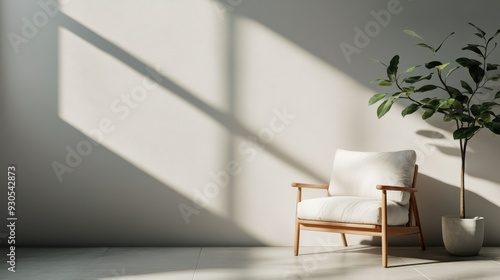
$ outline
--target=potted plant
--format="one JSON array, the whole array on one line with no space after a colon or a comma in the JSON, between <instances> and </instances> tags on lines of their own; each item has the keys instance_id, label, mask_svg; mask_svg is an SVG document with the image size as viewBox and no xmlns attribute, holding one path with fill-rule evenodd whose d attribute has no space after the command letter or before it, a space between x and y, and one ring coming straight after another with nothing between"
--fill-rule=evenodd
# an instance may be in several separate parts
<instances>
[{"instance_id":1,"label":"potted plant","mask_svg":"<svg viewBox=\"0 0 500 280\"><path fill-rule=\"evenodd\" d=\"M490 37L481 29L473 24L469 23L476 31L475 35L480 38L479 43L467 44L461 48L463 54L457 57L454 62L450 62L435 60L423 63L426 73L421 75L415 75L411 73L422 65L411 66L401 73L398 68L400 57L396 54L388 64L375 60L383 65L386 70L387 78L374 80L379 86L392 88L391 93L377 93L370 98L369 106L382 101L377 110L378 119L383 117L392 107L395 102L406 102L406 106L401 113L403 117L418 111L422 111L422 119L427 119L436 114L441 114L444 122L452 122L456 124L456 128L453 132L453 138L459 141L461 161L460 196L460 211L459 216L442 216L442 223L443 241L448 252L455 255L477 255L482 246L484 233L484 218L467 216L465 206L465 175L467 147L472 138L485 128L496 134L500 134L500 115L494 111L500 104L495 101L500 98L500 91L496 92L489 86L489 82L500 80L500 75L494 71L500 68L499 64L489 63L488 58L497 46L493 39L500 33L500 29ZM436 48L412 30L405 30L404 32L423 41L417 45L430 50L434 56L442 49L443 43L455 32L450 33ZM452 78L460 71L456 70L468 71L467 79L458 81ZM475 58L469 58L468 55L475 55Z\"/></svg>"}]
</instances>

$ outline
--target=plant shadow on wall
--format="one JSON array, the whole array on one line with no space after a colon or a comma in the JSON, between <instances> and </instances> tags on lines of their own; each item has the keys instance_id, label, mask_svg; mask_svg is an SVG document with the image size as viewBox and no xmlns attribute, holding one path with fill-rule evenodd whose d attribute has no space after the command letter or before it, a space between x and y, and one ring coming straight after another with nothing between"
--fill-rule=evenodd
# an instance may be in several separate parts
<instances>
[{"instance_id":1,"label":"plant shadow on wall","mask_svg":"<svg viewBox=\"0 0 500 280\"><path fill-rule=\"evenodd\" d=\"M430 186L440 190L445 185L445 189L452 188L454 191L448 191L442 194L436 194L435 198L442 198L442 201L436 201L429 196L421 194L427 200L436 202L429 204L437 206L443 211L436 211L433 215L448 215L450 210L444 211L447 209L458 210L456 203L450 204L450 201L458 201L460 196L458 185L459 185L458 174L460 154L460 150L452 139L444 140L445 136L436 131L418 131L416 134L428 138L427 142L436 152L457 158L454 164L457 176L450 181L452 186L434 179ZM493 183L500 182L500 173L495 171L495 167L492 166L484 167L484 162L493 162L497 159L496 155L491 151L497 151L500 144L497 143L498 137L487 132L478 134L469 144L469 148L466 173L468 178L479 178ZM500 210L500 206L495 204L486 196L482 196L466 189L466 207L470 216L484 216L487 222L485 226L485 238L487 246L498 246L500 243L500 236L497 234L492 234L500 231L500 222L497 217ZM447 131L451 134L452 130L443 123L431 118L428 122L443 131ZM427 184L422 181L418 184L428 188ZM449 166L448 161L441 164ZM449 206L443 209L443 203ZM437 222L434 228L439 229ZM492 193L492 198L497 196ZM482 184L480 181L475 184ZM477 189L479 186L472 186ZM491 194L491 190L486 192ZM471 181L466 179L466 182Z\"/></svg>"},{"instance_id":2,"label":"plant shadow on wall","mask_svg":"<svg viewBox=\"0 0 500 280\"><path fill-rule=\"evenodd\" d=\"M480 178L492 182L500 182L500 173L495 171L495 166L490 166L484 167L484 162L495 162L498 158L495 152L500 149L500 137L486 131L485 131L475 136L473 140L469 142L469 148L467 162L466 174L475 178ZM460 158L460 150L451 139L447 140L436 140L436 135L440 135L440 133L436 131L428 131L424 134L421 130L416 132L421 136L426 137L429 141L426 142L443 154ZM452 130L449 126L433 118L427 122L442 131L447 131L451 134ZM444 139L445 135L441 135L440 138ZM459 182L457 180L457 187ZM450 145L454 143L455 145Z\"/></svg>"},{"instance_id":3,"label":"plant shadow on wall","mask_svg":"<svg viewBox=\"0 0 500 280\"><path fill-rule=\"evenodd\" d=\"M495 154L491 152L497 150L500 144L495 141L491 141L491 137L499 138L489 133L480 133L470 143L466 173L468 177L478 178L492 182L500 182L500 173L494 171L494 167L489 168L485 168L481 166L484 162L492 162L496 159ZM436 215L436 220L439 220L437 215L445 215L449 214L446 209L458 210L455 202L459 200L458 176L451 180L452 186L424 175L424 179L420 183L424 189L431 189L420 195L430 202L429 205L434 205L432 210L438 207L436 212L431 211ZM466 189L467 205L468 213L472 216L484 215L486 223L485 240L488 240L487 246L498 246L500 243L500 236L497 234L500 230L500 222L497 217L500 210L500 206L488 200L488 196L482 196ZM417 134L424 135L430 140L427 142L439 152L457 158L456 164L457 176L459 167L460 151L459 147L447 145L454 142L451 140L442 140L446 137L435 131L418 131ZM429 123L444 131L449 130L451 134L451 129L442 123L434 119L429 121ZM439 221L436 221L435 228L439 229ZM432 194L432 188L437 190L437 194ZM446 161L442 165L450 165ZM433 180L434 182L427 183L428 180ZM440 138L436 142L436 137ZM447 207L443 207L446 203Z\"/></svg>"}]
</instances>

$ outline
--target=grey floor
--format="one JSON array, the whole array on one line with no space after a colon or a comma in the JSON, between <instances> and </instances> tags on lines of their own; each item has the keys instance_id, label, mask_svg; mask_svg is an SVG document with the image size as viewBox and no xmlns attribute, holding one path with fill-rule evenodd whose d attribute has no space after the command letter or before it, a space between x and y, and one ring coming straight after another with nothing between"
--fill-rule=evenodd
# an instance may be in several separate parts
<instances>
[{"instance_id":1,"label":"grey floor","mask_svg":"<svg viewBox=\"0 0 500 280\"><path fill-rule=\"evenodd\" d=\"M81 279L124 280L139 279L150 280L163 279L190 280L215 279L219 280L252 279L266 280L271 279L393 279L397 280L410 279L500 279L500 247L488 247L482 249L478 257L452 257L442 248L429 248L425 252L416 247L390 247L389 268L385 269L381 268L380 247L354 246L349 248L337 247L302 247L299 257L292 256L292 247L222 248L205 247L181 248L25 248L17 248L16 273L7 271L6 255L2 253L2 264L0 264L0 279L45 280L66 280Z\"/></svg>"}]
</instances>

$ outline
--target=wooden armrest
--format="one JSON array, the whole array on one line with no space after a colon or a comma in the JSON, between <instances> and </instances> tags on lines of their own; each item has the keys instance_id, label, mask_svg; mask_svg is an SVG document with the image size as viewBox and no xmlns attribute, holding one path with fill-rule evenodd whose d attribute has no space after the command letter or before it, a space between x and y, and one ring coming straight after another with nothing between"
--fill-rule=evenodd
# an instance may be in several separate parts
<instances>
[{"instance_id":1,"label":"wooden armrest","mask_svg":"<svg viewBox=\"0 0 500 280\"><path fill-rule=\"evenodd\" d=\"M309 184L293 182L291 185L292 185L292 187L304 188L319 189L328 189L329 186L328 185L316 184Z\"/></svg>"},{"instance_id":2,"label":"wooden armrest","mask_svg":"<svg viewBox=\"0 0 500 280\"><path fill-rule=\"evenodd\" d=\"M400 191L413 192L417 192L417 189L413 188L405 187L389 186L383 185L378 185L375 187L379 190L394 191Z\"/></svg>"}]
</instances>

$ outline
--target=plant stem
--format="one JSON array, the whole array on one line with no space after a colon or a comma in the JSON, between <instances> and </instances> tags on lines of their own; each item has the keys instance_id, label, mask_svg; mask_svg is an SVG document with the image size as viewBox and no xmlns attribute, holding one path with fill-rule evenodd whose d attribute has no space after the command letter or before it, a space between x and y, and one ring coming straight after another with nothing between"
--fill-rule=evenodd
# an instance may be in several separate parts
<instances>
[{"instance_id":1,"label":"plant stem","mask_svg":"<svg viewBox=\"0 0 500 280\"><path fill-rule=\"evenodd\" d=\"M444 89L448 94L450 97L451 98L453 97L449 90L449 89L445 81L442 79L441 72L438 68L437 70L436 68L440 82L444 85Z\"/></svg>"},{"instance_id":2,"label":"plant stem","mask_svg":"<svg viewBox=\"0 0 500 280\"><path fill-rule=\"evenodd\" d=\"M461 160L461 169L460 200L460 218L463 219L465 218L465 178L466 158L466 153L468 140L467 138L465 139L460 139Z\"/></svg>"}]
</instances>

